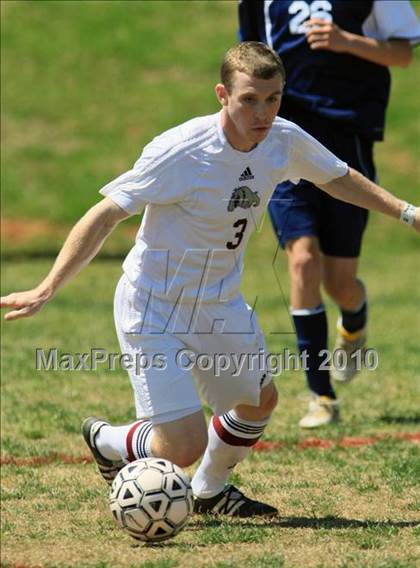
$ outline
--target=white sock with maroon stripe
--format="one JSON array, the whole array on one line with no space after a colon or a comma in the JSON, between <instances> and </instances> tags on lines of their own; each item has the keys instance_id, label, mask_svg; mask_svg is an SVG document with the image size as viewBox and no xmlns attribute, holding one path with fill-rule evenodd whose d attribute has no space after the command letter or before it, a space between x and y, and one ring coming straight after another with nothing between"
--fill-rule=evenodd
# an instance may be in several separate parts
<instances>
[{"instance_id":1,"label":"white sock with maroon stripe","mask_svg":"<svg viewBox=\"0 0 420 568\"><path fill-rule=\"evenodd\" d=\"M209 441L201 463L192 480L192 486L195 497L210 498L222 491L234 466L245 458L252 447L260 438L269 419L262 421L247 421L239 418L235 411L232 410L221 416L213 416L209 423L208 434Z\"/></svg>"},{"instance_id":2,"label":"white sock with maroon stripe","mask_svg":"<svg viewBox=\"0 0 420 568\"><path fill-rule=\"evenodd\" d=\"M140 458L153 457L151 450L152 437L153 435L151 421L147 420L143 420L124 426L103 426L100 430L96 438L95 443L98 450L105 458L114 461L122 460L126 462L130 462Z\"/></svg>"}]
</instances>

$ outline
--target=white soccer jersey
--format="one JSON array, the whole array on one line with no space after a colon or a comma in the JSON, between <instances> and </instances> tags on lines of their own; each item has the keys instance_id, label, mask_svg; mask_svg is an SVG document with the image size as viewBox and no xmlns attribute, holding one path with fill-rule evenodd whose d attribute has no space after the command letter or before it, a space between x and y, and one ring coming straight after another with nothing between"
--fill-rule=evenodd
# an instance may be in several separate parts
<instances>
[{"instance_id":1,"label":"white soccer jersey","mask_svg":"<svg viewBox=\"0 0 420 568\"><path fill-rule=\"evenodd\" d=\"M277 117L266 139L249 152L236 151L227 141L221 126L220 113L193 119L156 137L145 149L133 168L100 190L101 194L109 197L127 212L134 214L146 209L134 246L123 264L124 271L132 284L162 298L172 301L218 301L229 300L238 294L246 244L258 222L277 184L286 180L306 179L316 184L326 183L347 173L347 165L295 124Z\"/></svg>"}]
</instances>

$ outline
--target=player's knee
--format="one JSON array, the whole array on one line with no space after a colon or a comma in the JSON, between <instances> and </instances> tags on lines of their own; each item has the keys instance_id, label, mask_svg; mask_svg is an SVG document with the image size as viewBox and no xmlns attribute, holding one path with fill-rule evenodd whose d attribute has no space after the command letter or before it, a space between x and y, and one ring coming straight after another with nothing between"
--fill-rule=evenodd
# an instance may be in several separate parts
<instances>
[{"instance_id":1,"label":"player's knee","mask_svg":"<svg viewBox=\"0 0 420 568\"><path fill-rule=\"evenodd\" d=\"M206 448L207 442L207 438L200 438L187 443L179 446L174 452L174 457L172 461L180 467L187 467L193 464L203 455Z\"/></svg>"},{"instance_id":2,"label":"player's knee","mask_svg":"<svg viewBox=\"0 0 420 568\"><path fill-rule=\"evenodd\" d=\"M187 467L195 463L203 454L206 448L205 442L200 444L194 443L186 445L179 445L176 447L167 447L164 451L156 452L155 455L168 460L174 463L180 467Z\"/></svg>"},{"instance_id":3,"label":"player's knee","mask_svg":"<svg viewBox=\"0 0 420 568\"><path fill-rule=\"evenodd\" d=\"M290 269L292 278L302 286L311 286L320 282L321 270L321 260L320 256L316 251L308 250L302 250L293 255L290 260Z\"/></svg>"},{"instance_id":4,"label":"player's knee","mask_svg":"<svg viewBox=\"0 0 420 568\"><path fill-rule=\"evenodd\" d=\"M265 420L269 418L277 404L278 397L276 388L273 382L262 389L258 406L243 405L239 405L234 408L239 418L250 421L256 421Z\"/></svg>"},{"instance_id":5,"label":"player's knee","mask_svg":"<svg viewBox=\"0 0 420 568\"><path fill-rule=\"evenodd\" d=\"M270 396L264 406L264 407L270 415L276 407L279 400L278 390L274 387L270 395Z\"/></svg>"},{"instance_id":6,"label":"player's knee","mask_svg":"<svg viewBox=\"0 0 420 568\"><path fill-rule=\"evenodd\" d=\"M277 404L278 400L278 392L273 382L272 382L264 388L261 394L260 403L258 408L258 412L261 416L261 418L267 418L271 415L275 408Z\"/></svg>"},{"instance_id":7,"label":"player's knee","mask_svg":"<svg viewBox=\"0 0 420 568\"><path fill-rule=\"evenodd\" d=\"M169 460L181 467L186 467L191 465L201 457L205 450L208 438L207 433L207 427L203 413L197 413L174 422L155 425L152 446L152 452L155 457L161 457Z\"/></svg>"}]
</instances>

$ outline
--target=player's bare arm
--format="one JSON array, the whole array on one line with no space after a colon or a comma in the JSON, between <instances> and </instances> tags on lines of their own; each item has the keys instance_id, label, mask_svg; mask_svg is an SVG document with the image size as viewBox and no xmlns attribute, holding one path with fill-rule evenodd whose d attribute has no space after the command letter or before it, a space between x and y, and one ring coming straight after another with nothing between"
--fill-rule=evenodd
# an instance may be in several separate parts
<instances>
[{"instance_id":1,"label":"player's bare arm","mask_svg":"<svg viewBox=\"0 0 420 568\"><path fill-rule=\"evenodd\" d=\"M307 40L310 48L316 50L323 49L341 53L348 53L380 65L406 67L411 63L412 57L412 48L408 40L398 40L392 39L384 41L352 33L342 29L333 22L328 22L318 18L312 18L306 24L308 30L306 34Z\"/></svg>"},{"instance_id":2,"label":"player's bare arm","mask_svg":"<svg viewBox=\"0 0 420 568\"><path fill-rule=\"evenodd\" d=\"M402 215L408 203L401 200L383 188L372 182L351 167L348 173L325 184L319 185L319 187L335 198L345 201L366 209L377 211L394 218L403 220ZM420 209L418 206L415 210L413 219L410 223L417 232L420 232Z\"/></svg>"},{"instance_id":3,"label":"player's bare arm","mask_svg":"<svg viewBox=\"0 0 420 568\"><path fill-rule=\"evenodd\" d=\"M51 299L61 287L79 272L97 254L106 238L118 223L130 215L122 209L109 198L105 198L89 210L76 224L70 232L51 270L45 279L35 288L28 291L13 293L1 298L1 307L14 309L5 315L5 320L13 320L33 315L41 309L45 303Z\"/></svg>"}]
</instances>

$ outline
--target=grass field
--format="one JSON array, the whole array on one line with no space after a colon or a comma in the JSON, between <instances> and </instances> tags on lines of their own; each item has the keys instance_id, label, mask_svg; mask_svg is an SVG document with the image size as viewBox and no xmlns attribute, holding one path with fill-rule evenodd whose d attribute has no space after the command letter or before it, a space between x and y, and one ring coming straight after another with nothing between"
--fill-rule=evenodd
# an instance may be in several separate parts
<instances>
[{"instance_id":1,"label":"grass field","mask_svg":"<svg viewBox=\"0 0 420 568\"><path fill-rule=\"evenodd\" d=\"M136 219L126 223L105 247L106 254L92 264L35 318L2 326L2 566L6 568L76 568L269 567L414 568L419 565L420 490L419 421L419 240L416 234L396 223L373 214L360 267L370 292L371 314L370 345L378 350L379 366L376 372L365 372L352 384L338 388L343 404L343 423L314 433L300 432L296 425L306 404L303 373L287 372L276 379L281 400L264 439L269 443L234 471L234 482L279 507L282 516L276 522L195 520L175 539L155 548L139 545L115 528L107 506L107 489L91 464L82 462L86 454L79 432L81 418L96 413L118 423L133 420L131 392L124 372L36 372L35 349L56 347L62 352L86 352L93 346L117 352L111 309L113 291ZM206 114L218 109L211 89L217 75L220 56L236 39L236 2L37 2L2 2L2 104L3 124L2 181L5 225L16 227L3 241L2 293L35 286L50 267L51 259L35 257L56 251L70 224L97 200L97 189L132 164L145 142L158 132L196 114ZM378 145L377 159L382 183L409 201L418 202L420 116L417 107L420 67L418 54L411 70L395 70L386 144ZM248 250L243 290L250 304L255 302L270 350L294 349L294 337L287 309L288 286L284 255L278 254L267 218ZM330 325L333 330L336 311L330 305Z\"/></svg>"}]
</instances>

